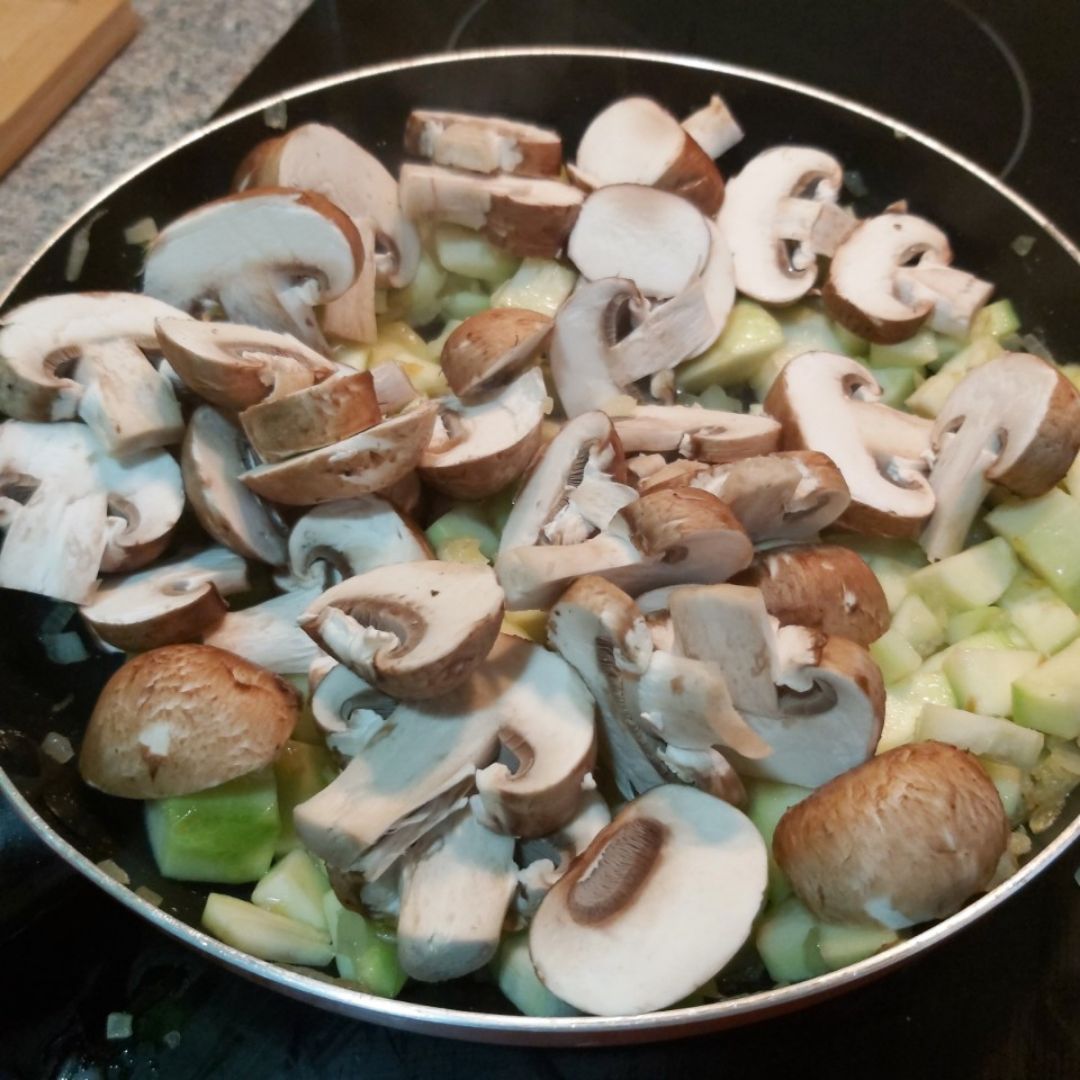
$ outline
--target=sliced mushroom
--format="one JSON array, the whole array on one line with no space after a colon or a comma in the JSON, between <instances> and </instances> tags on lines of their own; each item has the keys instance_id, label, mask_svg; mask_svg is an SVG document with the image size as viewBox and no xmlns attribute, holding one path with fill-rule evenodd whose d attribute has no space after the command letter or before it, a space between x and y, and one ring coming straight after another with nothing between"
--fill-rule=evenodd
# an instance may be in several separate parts
<instances>
[{"instance_id":1,"label":"sliced mushroom","mask_svg":"<svg viewBox=\"0 0 1080 1080\"><path fill-rule=\"evenodd\" d=\"M433 487L456 498L480 499L501 490L523 473L540 445L541 429L548 400L542 373L536 368L524 373L497 394L481 402L466 404L448 398L442 402L432 438L419 459L420 477Z\"/></svg>"},{"instance_id":2,"label":"sliced mushroom","mask_svg":"<svg viewBox=\"0 0 1080 1080\"><path fill-rule=\"evenodd\" d=\"M264 461L272 462L342 441L379 423L382 417L371 374L367 372L343 370L308 388L249 407L240 416L240 421L251 444Z\"/></svg>"},{"instance_id":3,"label":"sliced mushroom","mask_svg":"<svg viewBox=\"0 0 1080 1080\"><path fill-rule=\"evenodd\" d=\"M384 418L395 416L419 396L402 367L397 362L389 361L377 365L370 369L377 399Z\"/></svg>"},{"instance_id":4,"label":"sliced mushroom","mask_svg":"<svg viewBox=\"0 0 1080 1080\"><path fill-rule=\"evenodd\" d=\"M728 183L726 197L717 220L731 250L738 292L768 304L789 304L801 298L814 286L819 255L832 256L845 235L856 225L855 219L834 207L844 179L840 163L823 151L801 146L779 146L758 154Z\"/></svg>"},{"instance_id":5,"label":"sliced mushroom","mask_svg":"<svg viewBox=\"0 0 1080 1080\"><path fill-rule=\"evenodd\" d=\"M257 466L242 474L241 480L249 489L262 497L281 504L306 506L364 495L390 488L414 469L431 437L437 414L435 403L424 402L345 440L280 462Z\"/></svg>"},{"instance_id":6,"label":"sliced mushroom","mask_svg":"<svg viewBox=\"0 0 1080 1080\"><path fill-rule=\"evenodd\" d=\"M767 454L777 449L781 436L781 426L771 417L735 413L692 406L637 405L629 415L615 418L615 427L626 453L649 452L677 452L696 461L719 464L754 455Z\"/></svg>"},{"instance_id":7,"label":"sliced mushroom","mask_svg":"<svg viewBox=\"0 0 1080 1080\"><path fill-rule=\"evenodd\" d=\"M585 130L578 147L575 167L591 188L603 188L610 185L631 184L657 188L688 200L705 215L714 216L724 200L724 182L710 155L670 112L646 97L627 97L614 102L597 115Z\"/></svg>"},{"instance_id":8,"label":"sliced mushroom","mask_svg":"<svg viewBox=\"0 0 1080 1080\"><path fill-rule=\"evenodd\" d=\"M1042 495L1061 480L1080 451L1080 396L1068 379L1046 361L1029 354L1007 353L971 371L949 395L933 426L933 439L937 454L930 480L937 499L936 509L920 540L930 559L936 560L960 551L972 522L994 483L1025 499Z\"/></svg>"},{"instance_id":9,"label":"sliced mushroom","mask_svg":"<svg viewBox=\"0 0 1080 1080\"><path fill-rule=\"evenodd\" d=\"M922 472L926 464L903 455L910 439L906 434L898 453L881 444L884 440L869 439L859 418L860 411L873 406L880 421L891 412L877 400L882 392L868 369L856 361L833 353L807 352L792 359L776 379L765 400L765 410L783 425L783 448L816 450L828 456L840 471L850 491L851 503L838 522L854 530L872 535L908 537L917 535L935 507L934 493Z\"/></svg>"},{"instance_id":10,"label":"sliced mushroom","mask_svg":"<svg viewBox=\"0 0 1080 1080\"><path fill-rule=\"evenodd\" d=\"M485 310L466 319L447 336L441 352L441 366L451 388L457 396L465 400L489 392L514 378L546 349L552 326L552 317L521 308L502 307Z\"/></svg>"},{"instance_id":11,"label":"sliced mushroom","mask_svg":"<svg viewBox=\"0 0 1080 1080\"><path fill-rule=\"evenodd\" d=\"M503 593L488 566L431 561L386 566L346 580L326 591L300 617L299 624L320 646L380 690L398 698L414 700L438 696L465 681L490 650L499 632L503 610Z\"/></svg>"},{"instance_id":12,"label":"sliced mushroom","mask_svg":"<svg viewBox=\"0 0 1080 1080\"><path fill-rule=\"evenodd\" d=\"M713 160L721 156L743 138L743 131L724 101L719 95L712 95L707 105L684 118L682 124L684 129Z\"/></svg>"},{"instance_id":13,"label":"sliced mushroom","mask_svg":"<svg viewBox=\"0 0 1080 1080\"><path fill-rule=\"evenodd\" d=\"M1009 837L1009 826L994 784L975 756L942 743L922 742L897 747L836 778L791 808L781 818L772 843L777 862L799 896L816 917L829 922L900 929L953 915L971 896L989 888Z\"/></svg>"},{"instance_id":14,"label":"sliced mushroom","mask_svg":"<svg viewBox=\"0 0 1080 1080\"><path fill-rule=\"evenodd\" d=\"M73 419L89 408L96 432L111 446L108 432L102 425L101 407L112 413L136 408L143 422L142 437L158 427L163 428L162 441L143 444L142 448L174 441L179 416L171 390L140 352L158 348L154 331L155 319L182 316L181 312L158 300L132 293L98 292L43 297L14 308L0 317L0 411L12 418L37 422ZM127 383L109 378L117 365L127 372ZM99 400L83 403L89 388Z\"/></svg>"},{"instance_id":15,"label":"sliced mushroom","mask_svg":"<svg viewBox=\"0 0 1080 1080\"><path fill-rule=\"evenodd\" d=\"M280 582L284 587L324 589L337 582L385 565L432 559L431 549L422 532L391 505L384 497L368 495L356 499L335 501L313 508L295 522L288 540L288 579Z\"/></svg>"},{"instance_id":16,"label":"sliced mushroom","mask_svg":"<svg viewBox=\"0 0 1080 1080\"><path fill-rule=\"evenodd\" d=\"M906 213L887 213L863 221L836 250L822 294L827 314L853 333L875 343L889 344L910 338L934 311L938 296L943 297L943 317L937 324L964 335L970 328L971 320L988 298L994 286L948 266L953 257L946 234L926 220Z\"/></svg>"},{"instance_id":17,"label":"sliced mushroom","mask_svg":"<svg viewBox=\"0 0 1080 1080\"><path fill-rule=\"evenodd\" d=\"M573 579L590 573L602 576L633 595L668 584L725 580L750 563L752 554L751 542L725 505L707 492L687 489L653 492L622 508L605 531L582 543L515 548L499 553L495 568L505 592L508 609L517 610L550 606Z\"/></svg>"},{"instance_id":18,"label":"sliced mushroom","mask_svg":"<svg viewBox=\"0 0 1080 1080\"><path fill-rule=\"evenodd\" d=\"M133 575L105 582L82 610L83 618L104 641L124 651L142 651L176 643L198 641L206 631L221 620L228 609L222 597L248 588L247 565L243 558L224 548L216 547L187 558L172 560Z\"/></svg>"},{"instance_id":19,"label":"sliced mushroom","mask_svg":"<svg viewBox=\"0 0 1080 1080\"><path fill-rule=\"evenodd\" d=\"M83 739L79 757L79 772L89 785L122 798L145 799L187 794L210 788L269 764L291 735L298 716L298 696L291 686L276 676L228 652L198 644L177 644L146 652L128 661L110 678L98 698Z\"/></svg>"},{"instance_id":20,"label":"sliced mushroom","mask_svg":"<svg viewBox=\"0 0 1080 1080\"><path fill-rule=\"evenodd\" d=\"M310 707L316 725L326 737L327 747L349 760L365 751L374 739L387 731L390 716L397 703L370 685L345 666L321 655L313 661L308 673L308 682L311 690ZM321 675L324 665L329 668Z\"/></svg>"},{"instance_id":21,"label":"sliced mushroom","mask_svg":"<svg viewBox=\"0 0 1080 1080\"><path fill-rule=\"evenodd\" d=\"M623 808L543 900L530 928L530 953L542 982L555 994L583 1011L604 1015L630 1015L670 1006L693 991L724 967L748 939L762 903L767 880L767 852L762 838L748 818L732 807L688 786L670 785L653 790Z\"/></svg>"},{"instance_id":22,"label":"sliced mushroom","mask_svg":"<svg viewBox=\"0 0 1080 1080\"><path fill-rule=\"evenodd\" d=\"M247 608L228 612L218 625L204 635L203 642L238 655L261 667L283 675L305 675L314 659L322 655L316 644L297 626L297 619L319 596L318 589L290 591Z\"/></svg>"},{"instance_id":23,"label":"sliced mushroom","mask_svg":"<svg viewBox=\"0 0 1080 1080\"><path fill-rule=\"evenodd\" d=\"M240 475L246 469L251 457L251 450L240 428L215 408L202 404L190 416L182 452L182 470L185 489L199 523L218 542L246 557L275 566L283 565L286 561L285 528L276 512L240 482Z\"/></svg>"},{"instance_id":24,"label":"sliced mushroom","mask_svg":"<svg viewBox=\"0 0 1080 1080\"><path fill-rule=\"evenodd\" d=\"M814 545L776 548L757 554L753 564L734 579L735 584L746 585L760 590L767 610L783 625L815 627L827 634L843 637L867 647L888 629L890 621L888 604L880 582L865 561L850 549L833 545Z\"/></svg>"},{"instance_id":25,"label":"sliced mushroom","mask_svg":"<svg viewBox=\"0 0 1080 1080\"><path fill-rule=\"evenodd\" d=\"M523 640L505 650L508 656L499 663L513 683L505 694L499 717L500 760L477 772L478 816L485 825L499 832L519 837L536 837L555 832L571 821L579 810L587 780L595 761L594 703L589 691L571 666L558 655Z\"/></svg>"},{"instance_id":26,"label":"sliced mushroom","mask_svg":"<svg viewBox=\"0 0 1080 1080\"><path fill-rule=\"evenodd\" d=\"M564 248L583 201L582 193L576 187L553 180L500 175L490 177L458 172L436 166L405 164L400 171L400 194L403 211L413 221L427 218L463 225L483 232L491 241L517 256L557 257Z\"/></svg>"},{"instance_id":27,"label":"sliced mushroom","mask_svg":"<svg viewBox=\"0 0 1080 1080\"><path fill-rule=\"evenodd\" d=\"M319 194L280 188L257 188L205 204L174 221L159 234L148 249L144 272L144 291L184 311L197 312L210 302L218 304L229 320L291 334L314 349L326 348L313 308L343 294L355 280L364 262L362 239L347 215Z\"/></svg>"},{"instance_id":28,"label":"sliced mushroom","mask_svg":"<svg viewBox=\"0 0 1080 1080\"><path fill-rule=\"evenodd\" d=\"M191 391L211 404L227 410L240 411L269 400L310 387L334 373L338 366L290 335L253 327L218 322L210 323L189 319L167 318L157 322L157 341L174 372Z\"/></svg>"},{"instance_id":29,"label":"sliced mushroom","mask_svg":"<svg viewBox=\"0 0 1080 1080\"><path fill-rule=\"evenodd\" d=\"M644 296L666 300L683 291L702 273L710 254L711 234L707 219L687 201L669 193L637 184L622 183L600 188L586 198L569 237L567 254L584 277L592 281L610 278L628 279ZM680 129L680 135L688 144L693 142Z\"/></svg>"},{"instance_id":30,"label":"sliced mushroom","mask_svg":"<svg viewBox=\"0 0 1080 1080\"><path fill-rule=\"evenodd\" d=\"M404 139L405 148L408 153L431 160L434 164L481 173L511 173L527 176L559 176L562 168L562 141L557 131L495 116L486 116L415 108L407 118Z\"/></svg>"},{"instance_id":31,"label":"sliced mushroom","mask_svg":"<svg viewBox=\"0 0 1080 1080\"><path fill-rule=\"evenodd\" d=\"M415 849L407 852L402 869L401 906L397 926L399 960L406 974L421 981L436 982L461 977L484 966L496 954L506 915L516 887L513 837L489 830L468 808L457 813Z\"/></svg>"}]
</instances>

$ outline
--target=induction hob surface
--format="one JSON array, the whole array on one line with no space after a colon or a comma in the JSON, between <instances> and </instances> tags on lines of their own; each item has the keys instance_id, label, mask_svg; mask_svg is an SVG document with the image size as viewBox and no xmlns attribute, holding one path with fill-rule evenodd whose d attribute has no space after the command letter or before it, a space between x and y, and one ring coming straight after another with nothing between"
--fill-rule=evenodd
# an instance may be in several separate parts
<instances>
[{"instance_id":1,"label":"induction hob surface","mask_svg":"<svg viewBox=\"0 0 1080 1080\"><path fill-rule=\"evenodd\" d=\"M0 1076L324 1077L489 1076L657 1077L680 1071L799 1075L826 1061L825 1075L1022 1077L1080 1075L1080 913L1071 859L1062 860L1030 888L938 952L849 997L758 1026L669 1046L582 1052L513 1050L450 1043L340 1019L252 986L166 939L57 862L3 805L0 809L0 939L6 1007L0 1015ZM1073 194L1080 167L1072 67L1080 45L1080 4L933 0L714 0L710 2L615 0L318 0L226 104L226 110L296 84L374 62L452 49L515 44L611 45L704 55L802 80L863 102L926 130L1005 179L1073 236L1080 236L1080 203ZM135 1038L111 1043L105 1040L105 1016L116 1010L135 1015Z\"/></svg>"}]
</instances>

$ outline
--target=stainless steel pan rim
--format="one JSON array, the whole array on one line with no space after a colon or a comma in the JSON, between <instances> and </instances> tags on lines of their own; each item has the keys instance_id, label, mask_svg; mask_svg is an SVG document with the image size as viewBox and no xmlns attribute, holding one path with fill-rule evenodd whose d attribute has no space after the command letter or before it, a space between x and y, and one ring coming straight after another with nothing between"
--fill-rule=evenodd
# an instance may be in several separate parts
<instances>
[{"instance_id":1,"label":"stainless steel pan rim","mask_svg":"<svg viewBox=\"0 0 1080 1080\"><path fill-rule=\"evenodd\" d=\"M110 895L166 933L257 982L336 1012L410 1031L478 1041L524 1045L566 1045L661 1040L745 1023L829 997L883 974L944 941L1014 895L1080 838L1080 816L1075 819L1018 873L958 913L892 949L844 969L797 984L746 995L711 1004L639 1016L543 1019L448 1009L376 997L299 971L262 961L225 944L150 903L116 881L48 826L1 769L0 788L30 827L61 858ZM1080 248L1039 211L991 173L926 134L884 114L813 86L743 67L680 54L597 47L485 48L423 57L362 68L299 86L223 117L195 131L133 169L92 200L37 251L0 296L0 306L39 258L87 213L143 171L212 132L266 108L332 86L412 68L452 65L463 60L541 56L624 59L690 68L767 84L817 99L886 126L949 159L1009 200L1080 265Z\"/></svg>"}]
</instances>

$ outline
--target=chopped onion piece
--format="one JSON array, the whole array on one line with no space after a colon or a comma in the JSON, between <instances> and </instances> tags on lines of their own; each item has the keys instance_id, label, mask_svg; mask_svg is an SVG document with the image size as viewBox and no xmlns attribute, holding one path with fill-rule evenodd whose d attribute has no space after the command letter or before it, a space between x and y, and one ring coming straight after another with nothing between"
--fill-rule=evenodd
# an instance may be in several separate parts
<instances>
[{"instance_id":1,"label":"chopped onion piece","mask_svg":"<svg viewBox=\"0 0 1080 1080\"><path fill-rule=\"evenodd\" d=\"M1012 242L1010 246L1017 255L1022 258L1027 256L1033 248L1036 242L1035 237L1028 235L1018 235Z\"/></svg>"},{"instance_id":2,"label":"chopped onion piece","mask_svg":"<svg viewBox=\"0 0 1080 1080\"><path fill-rule=\"evenodd\" d=\"M262 115L264 124L268 127L275 130L284 130L288 124L287 104L284 100L272 104L263 109Z\"/></svg>"},{"instance_id":3,"label":"chopped onion piece","mask_svg":"<svg viewBox=\"0 0 1080 1080\"><path fill-rule=\"evenodd\" d=\"M135 246L146 246L156 239L159 231L154 218L146 216L133 223L124 230L124 238L127 244Z\"/></svg>"},{"instance_id":4,"label":"chopped onion piece","mask_svg":"<svg viewBox=\"0 0 1080 1080\"><path fill-rule=\"evenodd\" d=\"M76 282L81 275L84 265L90 249L90 231L94 225L107 211L102 209L95 212L74 234L71 241L65 266L64 275L66 281L70 283Z\"/></svg>"},{"instance_id":5,"label":"chopped onion piece","mask_svg":"<svg viewBox=\"0 0 1080 1080\"><path fill-rule=\"evenodd\" d=\"M43 738L41 745L43 753L47 756L61 764L67 764L75 755L71 742L67 737L57 732L51 731Z\"/></svg>"},{"instance_id":6,"label":"chopped onion piece","mask_svg":"<svg viewBox=\"0 0 1080 1080\"><path fill-rule=\"evenodd\" d=\"M130 884L130 878L126 871L112 859L104 859L97 863L98 868L120 884L126 886Z\"/></svg>"},{"instance_id":7,"label":"chopped onion piece","mask_svg":"<svg viewBox=\"0 0 1080 1080\"><path fill-rule=\"evenodd\" d=\"M141 885L134 890L135 894L152 906L156 907L160 907L163 902L163 897L145 885Z\"/></svg>"},{"instance_id":8,"label":"chopped onion piece","mask_svg":"<svg viewBox=\"0 0 1080 1080\"><path fill-rule=\"evenodd\" d=\"M106 1024L106 1039L111 1040L121 1040L130 1038L133 1033L133 1016L129 1013L115 1012L108 1014Z\"/></svg>"}]
</instances>

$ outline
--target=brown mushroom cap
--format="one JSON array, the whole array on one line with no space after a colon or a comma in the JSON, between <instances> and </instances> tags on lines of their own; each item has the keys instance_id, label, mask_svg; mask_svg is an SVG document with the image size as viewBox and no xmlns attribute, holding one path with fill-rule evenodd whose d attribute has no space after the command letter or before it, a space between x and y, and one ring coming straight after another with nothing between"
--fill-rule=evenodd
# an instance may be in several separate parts
<instances>
[{"instance_id":1,"label":"brown mushroom cap","mask_svg":"<svg viewBox=\"0 0 1080 1080\"><path fill-rule=\"evenodd\" d=\"M148 799L188 794L212 787L269 764L290 736L298 716L298 694L285 680L231 653L203 644L171 645L142 654L125 663L108 681L99 697L85 733L79 759L80 774L89 785L121 798Z\"/></svg>"},{"instance_id":2,"label":"brown mushroom cap","mask_svg":"<svg viewBox=\"0 0 1080 1080\"><path fill-rule=\"evenodd\" d=\"M552 328L551 316L520 308L502 307L488 309L464 320L446 339L441 354L441 366L451 388L458 397L468 401L472 395L490 390L514 377L546 347Z\"/></svg>"},{"instance_id":3,"label":"brown mushroom cap","mask_svg":"<svg viewBox=\"0 0 1080 1080\"><path fill-rule=\"evenodd\" d=\"M829 922L902 928L953 914L974 894L987 888L1009 839L1008 823L996 787L973 755L940 742L924 742L899 746L830 781L784 814L775 832L773 848L776 859L802 901L819 918Z\"/></svg>"}]
</instances>

